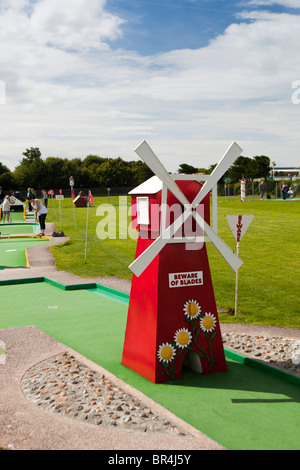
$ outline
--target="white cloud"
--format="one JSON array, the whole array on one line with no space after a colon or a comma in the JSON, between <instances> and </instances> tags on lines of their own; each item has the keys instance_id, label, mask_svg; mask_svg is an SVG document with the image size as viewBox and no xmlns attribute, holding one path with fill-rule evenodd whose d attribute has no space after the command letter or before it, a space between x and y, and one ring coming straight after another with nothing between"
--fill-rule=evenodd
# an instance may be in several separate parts
<instances>
[{"instance_id":1,"label":"white cloud","mask_svg":"<svg viewBox=\"0 0 300 470\"><path fill-rule=\"evenodd\" d=\"M65 50L84 50L88 48L100 49L107 48L107 41L114 40L122 36L121 25L125 22L120 18L105 11L106 0L89 0L88 4L85 0L39 0L34 3L24 0L16 0L12 1L5 1L0 10L0 29L2 39L11 34L10 40L13 41L13 34L16 42L23 41L30 45L42 45L46 47L56 47Z\"/></svg>"},{"instance_id":2,"label":"white cloud","mask_svg":"<svg viewBox=\"0 0 300 470\"><path fill-rule=\"evenodd\" d=\"M47 44L66 50L70 49L81 50L88 48L94 48L98 49L107 48L106 40L114 40L121 36L121 32L120 27L123 22L121 19L106 12L104 8L106 0L73 0L41 0L37 4L30 19L30 23L33 31L36 38Z\"/></svg>"},{"instance_id":3,"label":"white cloud","mask_svg":"<svg viewBox=\"0 0 300 470\"><path fill-rule=\"evenodd\" d=\"M279 5L284 7L295 8L300 8L299 1L300 0L251 0L246 3L250 6L254 5L255 6L268 6Z\"/></svg>"},{"instance_id":4,"label":"white cloud","mask_svg":"<svg viewBox=\"0 0 300 470\"><path fill-rule=\"evenodd\" d=\"M292 104L292 83L300 77L298 71L300 35L300 15L275 14L265 11L243 12L244 22L233 24L207 46L196 50L175 50L168 53L145 57L132 51L112 50L110 45L115 38L122 37L122 19L109 13L105 0L76 0L60 2L56 0L39 0L34 3L24 0L2 2L0 10L0 78L6 85L6 105L0 105L0 122L2 134L0 141L0 161L13 169L21 158L23 150L31 146L39 146L44 157L52 155L84 158L89 153L138 159L132 150L145 138L157 151L170 171L175 171L183 161L201 166L207 166L217 161L233 139L239 141L246 155L265 154L284 165L288 150L289 164L299 165L298 130L300 107Z\"/></svg>"}]
</instances>

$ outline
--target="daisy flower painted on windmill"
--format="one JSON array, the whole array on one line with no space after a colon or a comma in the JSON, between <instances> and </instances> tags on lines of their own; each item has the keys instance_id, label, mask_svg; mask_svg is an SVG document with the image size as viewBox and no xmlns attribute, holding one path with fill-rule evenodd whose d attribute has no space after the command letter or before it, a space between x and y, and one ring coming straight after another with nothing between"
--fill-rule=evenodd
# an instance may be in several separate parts
<instances>
[{"instance_id":1,"label":"daisy flower painted on windmill","mask_svg":"<svg viewBox=\"0 0 300 470\"><path fill-rule=\"evenodd\" d=\"M169 343L167 342L160 345L160 346L157 354L160 362L164 362L167 363L171 361L174 357L176 353L176 349Z\"/></svg>"},{"instance_id":2,"label":"daisy flower painted on windmill","mask_svg":"<svg viewBox=\"0 0 300 470\"><path fill-rule=\"evenodd\" d=\"M185 328L182 328L177 330L174 336L175 344L176 342L177 347L182 349L185 348L191 343L192 339L192 335L189 330Z\"/></svg>"},{"instance_id":3,"label":"daisy flower painted on windmill","mask_svg":"<svg viewBox=\"0 0 300 470\"><path fill-rule=\"evenodd\" d=\"M201 313L201 308L199 304L196 300L189 300L184 304L184 308L183 309L186 316L191 320L193 320L197 318Z\"/></svg>"},{"instance_id":4,"label":"daisy flower painted on windmill","mask_svg":"<svg viewBox=\"0 0 300 470\"><path fill-rule=\"evenodd\" d=\"M205 314L200 320L200 328L205 332L212 332L215 328L217 321L216 317L210 313L205 313Z\"/></svg>"}]
</instances>

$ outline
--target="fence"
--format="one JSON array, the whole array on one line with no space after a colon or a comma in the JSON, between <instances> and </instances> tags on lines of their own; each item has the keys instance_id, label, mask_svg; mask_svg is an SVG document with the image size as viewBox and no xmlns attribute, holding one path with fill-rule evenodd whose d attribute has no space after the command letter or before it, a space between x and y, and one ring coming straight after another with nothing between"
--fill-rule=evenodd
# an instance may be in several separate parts
<instances>
[{"instance_id":1,"label":"fence","mask_svg":"<svg viewBox=\"0 0 300 470\"><path fill-rule=\"evenodd\" d=\"M281 187L283 183L287 184L290 188L294 190L296 196L300 196L300 182L297 182L288 180L276 181L269 180L264 182L264 197L279 198L281 197ZM94 188L76 188L75 186L74 190L76 197L81 190L87 196L90 189L91 190L93 197L114 196L121 196L126 195L134 188L130 187L120 187L102 188L98 187ZM218 184L218 196L224 197L230 199L230 197L236 197L240 196L240 182L236 183ZM260 191L259 189L260 181L250 181L246 183L246 197L254 199L260 197ZM71 197L71 187L66 188L54 188L53 190L55 195L60 193L60 189L65 197ZM37 190L36 194L38 198L42 198L42 190ZM24 198L26 198L27 189L24 189L20 191Z\"/></svg>"},{"instance_id":2,"label":"fence","mask_svg":"<svg viewBox=\"0 0 300 470\"><path fill-rule=\"evenodd\" d=\"M98 188L78 188L74 187L74 192L76 197L80 191L86 195L91 191L93 197L114 196L118 196L127 195L130 190L131 192L132 187L120 187L102 188L96 187ZM61 190L64 197L71 197L71 187L66 188L51 188L54 192L55 195L59 195ZM43 196L42 190L38 189L40 190L36 190L36 196L41 199ZM22 196L26 199L27 189L21 189L20 192ZM45 188L43 189L49 191L49 189Z\"/></svg>"},{"instance_id":3,"label":"fence","mask_svg":"<svg viewBox=\"0 0 300 470\"><path fill-rule=\"evenodd\" d=\"M288 180L282 181L275 181L269 180L264 182L264 198L270 197L271 198L281 198L281 187L283 183L287 184L290 188L294 190L296 196L300 195L300 183ZM218 184L218 196L222 196L226 198L235 197L240 196L240 190L241 186L240 182L238 183ZM260 181L250 181L246 183L246 196L255 199L260 197L260 188L259 190Z\"/></svg>"}]
</instances>

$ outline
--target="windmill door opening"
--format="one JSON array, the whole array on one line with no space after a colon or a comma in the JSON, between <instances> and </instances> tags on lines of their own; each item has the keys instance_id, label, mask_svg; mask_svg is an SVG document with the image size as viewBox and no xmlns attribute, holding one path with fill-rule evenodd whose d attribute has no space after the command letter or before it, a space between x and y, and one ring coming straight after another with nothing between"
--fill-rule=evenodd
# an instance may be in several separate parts
<instances>
[{"instance_id":1,"label":"windmill door opening","mask_svg":"<svg viewBox=\"0 0 300 470\"><path fill-rule=\"evenodd\" d=\"M197 353L193 351L189 351L184 357L182 364L191 369L199 374L202 374L203 371L200 358L198 354Z\"/></svg>"}]
</instances>

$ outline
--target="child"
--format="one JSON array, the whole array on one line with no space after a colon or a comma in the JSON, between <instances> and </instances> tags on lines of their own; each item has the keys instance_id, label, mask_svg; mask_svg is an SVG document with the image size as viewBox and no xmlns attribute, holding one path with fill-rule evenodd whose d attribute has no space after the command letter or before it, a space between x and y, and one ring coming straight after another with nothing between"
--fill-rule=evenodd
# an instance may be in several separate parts
<instances>
[{"instance_id":1,"label":"child","mask_svg":"<svg viewBox=\"0 0 300 470\"><path fill-rule=\"evenodd\" d=\"M7 223L9 223L10 219L10 198L8 194L7 196L5 196L3 203L3 223L5 223L5 220L7 216Z\"/></svg>"}]
</instances>

